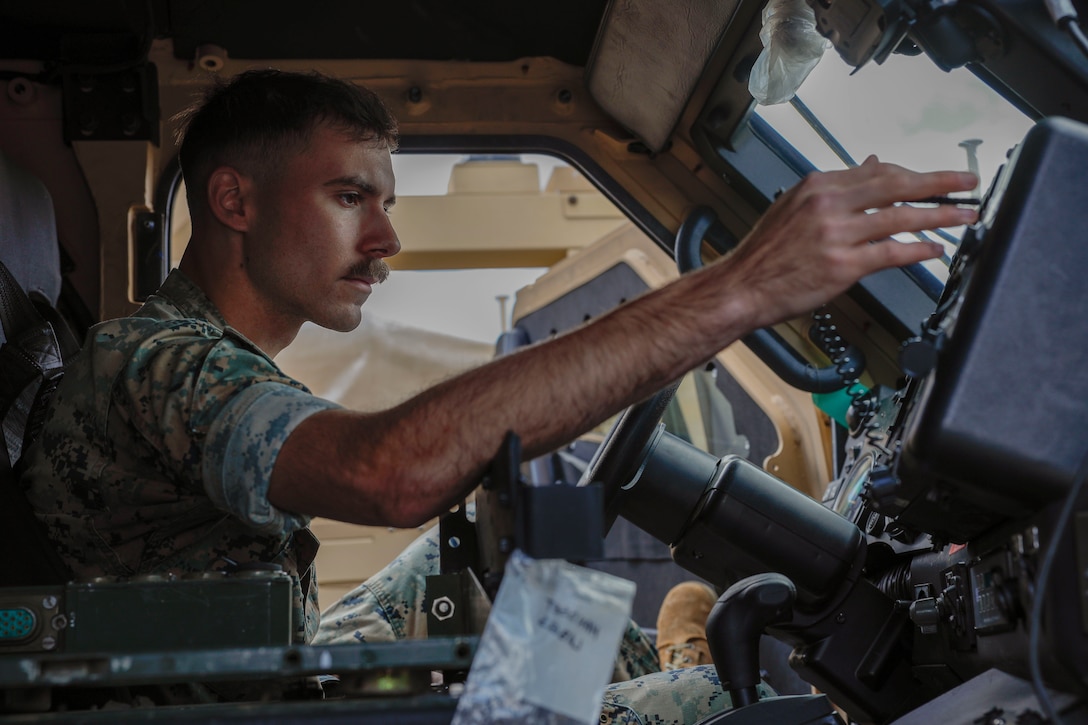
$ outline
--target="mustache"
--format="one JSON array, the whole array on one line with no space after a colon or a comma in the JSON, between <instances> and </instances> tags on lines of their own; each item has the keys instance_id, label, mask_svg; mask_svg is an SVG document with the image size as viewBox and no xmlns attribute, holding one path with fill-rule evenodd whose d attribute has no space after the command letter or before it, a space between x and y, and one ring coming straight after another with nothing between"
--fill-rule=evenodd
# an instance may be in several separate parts
<instances>
[{"instance_id":1,"label":"mustache","mask_svg":"<svg viewBox=\"0 0 1088 725\"><path fill-rule=\"evenodd\" d=\"M388 278L391 272L391 268L383 259L377 258L373 258L355 264L350 268L348 276L372 279L379 284L385 282Z\"/></svg>"}]
</instances>

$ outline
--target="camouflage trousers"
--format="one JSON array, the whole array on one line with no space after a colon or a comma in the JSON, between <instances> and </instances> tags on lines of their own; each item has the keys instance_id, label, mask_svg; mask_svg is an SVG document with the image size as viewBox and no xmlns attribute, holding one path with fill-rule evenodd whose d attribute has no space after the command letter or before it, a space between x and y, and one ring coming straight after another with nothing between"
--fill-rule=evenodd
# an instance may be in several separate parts
<instances>
[{"instance_id":1,"label":"camouflage trousers","mask_svg":"<svg viewBox=\"0 0 1088 725\"><path fill-rule=\"evenodd\" d=\"M314 644L336 644L354 642L380 642L427 637L427 619L424 604L426 576L439 573L439 547L436 527L419 538L390 564L325 611ZM729 695L723 691L712 665L661 672L654 645L640 628L631 621L622 639L613 674L613 682L605 691L600 723L679 724L694 723L731 705ZM761 697L772 693L760 691Z\"/></svg>"}]
</instances>

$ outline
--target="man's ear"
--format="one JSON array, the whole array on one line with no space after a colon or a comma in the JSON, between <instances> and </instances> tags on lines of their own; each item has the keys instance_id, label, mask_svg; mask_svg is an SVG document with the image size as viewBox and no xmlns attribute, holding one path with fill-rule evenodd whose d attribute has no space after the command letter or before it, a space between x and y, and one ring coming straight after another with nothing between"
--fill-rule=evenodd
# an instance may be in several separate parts
<instances>
[{"instance_id":1,"label":"man's ear","mask_svg":"<svg viewBox=\"0 0 1088 725\"><path fill-rule=\"evenodd\" d=\"M251 177L229 166L221 166L212 171L208 181L207 196L208 207L215 218L222 224L238 232L248 231L253 215L253 182Z\"/></svg>"}]
</instances>

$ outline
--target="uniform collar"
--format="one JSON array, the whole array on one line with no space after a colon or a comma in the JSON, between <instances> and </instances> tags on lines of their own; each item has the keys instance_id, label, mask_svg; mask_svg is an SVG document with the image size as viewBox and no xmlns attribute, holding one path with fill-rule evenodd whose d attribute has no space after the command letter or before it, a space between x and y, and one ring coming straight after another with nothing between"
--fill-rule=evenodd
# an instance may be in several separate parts
<instances>
[{"instance_id":1,"label":"uniform collar","mask_svg":"<svg viewBox=\"0 0 1088 725\"><path fill-rule=\"evenodd\" d=\"M190 318L203 319L222 330L228 329L228 324L220 311L199 286L178 269L173 269L154 295L163 298L181 312L184 317Z\"/></svg>"}]
</instances>

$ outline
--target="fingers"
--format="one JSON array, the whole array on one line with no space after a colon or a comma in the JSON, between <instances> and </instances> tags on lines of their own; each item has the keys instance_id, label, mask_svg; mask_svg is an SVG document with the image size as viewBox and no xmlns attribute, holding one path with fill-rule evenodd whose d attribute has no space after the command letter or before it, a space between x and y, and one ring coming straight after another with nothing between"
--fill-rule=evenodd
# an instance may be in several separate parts
<instances>
[{"instance_id":1,"label":"fingers","mask_svg":"<svg viewBox=\"0 0 1088 725\"><path fill-rule=\"evenodd\" d=\"M871 156L860 166L848 170L811 175L793 189L789 198L783 198L773 217L787 226L800 223L807 227L806 232L828 248L850 249L869 246L870 241L890 238L897 234L970 224L977 220L977 210L952 205L910 206L900 202L973 189L978 181L973 174L953 171L914 172L894 164L882 163ZM916 248L906 254L907 264L916 261L914 257L922 252L922 248ZM923 258L935 256L928 252Z\"/></svg>"},{"instance_id":2,"label":"fingers","mask_svg":"<svg viewBox=\"0 0 1088 725\"><path fill-rule=\"evenodd\" d=\"M894 164L879 162L875 156L870 156L859 166L851 169L813 174L793 189L797 202L804 203L810 196L819 195L833 199L846 210L861 211L886 207L896 203L959 192L973 190L979 181L972 173L953 171L915 172Z\"/></svg>"},{"instance_id":3,"label":"fingers","mask_svg":"<svg viewBox=\"0 0 1088 725\"><path fill-rule=\"evenodd\" d=\"M944 249L939 243L922 241L905 243L892 240L888 240L884 242L867 245L863 248L858 250L858 264L870 273L888 268L905 266L940 257L944 253Z\"/></svg>"},{"instance_id":4,"label":"fingers","mask_svg":"<svg viewBox=\"0 0 1088 725\"><path fill-rule=\"evenodd\" d=\"M749 294L753 316L773 322L822 304L867 275L890 267L910 265L943 255L942 245L929 242L904 243L893 240L894 235L973 223L977 217L977 211L952 205L909 206L901 202L974 189L978 181L973 174L950 171L918 173L870 157L861 165L849 170L812 174L784 194L762 216L746 239L726 258L729 271L742 281Z\"/></svg>"},{"instance_id":5,"label":"fingers","mask_svg":"<svg viewBox=\"0 0 1088 725\"><path fill-rule=\"evenodd\" d=\"M977 218L977 210L952 206L927 207L893 206L854 216L850 219L848 236L861 241L883 239L904 232L915 232L974 223Z\"/></svg>"},{"instance_id":6,"label":"fingers","mask_svg":"<svg viewBox=\"0 0 1088 725\"><path fill-rule=\"evenodd\" d=\"M854 197L855 209L870 209L886 207L898 202L903 202L975 189L978 177L968 172L944 171L919 173L910 171L888 164L882 164L882 168L872 177L857 186Z\"/></svg>"}]
</instances>

